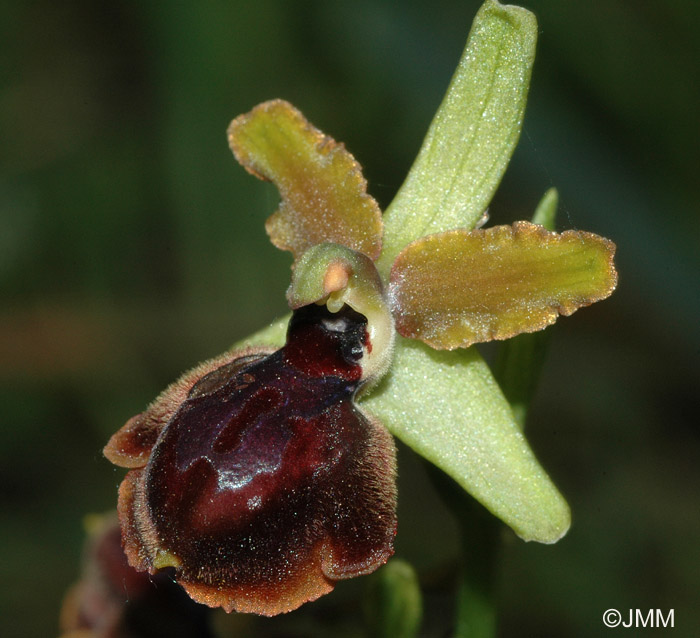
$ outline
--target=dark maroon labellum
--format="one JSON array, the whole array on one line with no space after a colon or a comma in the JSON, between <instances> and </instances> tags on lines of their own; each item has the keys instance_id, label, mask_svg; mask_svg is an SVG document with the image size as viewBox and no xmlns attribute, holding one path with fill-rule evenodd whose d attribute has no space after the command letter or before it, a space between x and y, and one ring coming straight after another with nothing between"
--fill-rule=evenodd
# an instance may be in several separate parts
<instances>
[{"instance_id":1,"label":"dark maroon labellum","mask_svg":"<svg viewBox=\"0 0 700 638\"><path fill-rule=\"evenodd\" d=\"M270 355L252 354L237 357L198 379L162 431L146 466L125 482L120 504L127 548L152 570L159 553L176 565L178 578L193 598L207 604L271 615L292 609L331 590L334 580L371 572L390 557L395 529L394 442L382 426L367 418L352 401L362 382L362 357L368 346L366 319L348 307L331 314L325 306L313 305L296 310L290 323L286 346Z\"/></svg>"}]
</instances>

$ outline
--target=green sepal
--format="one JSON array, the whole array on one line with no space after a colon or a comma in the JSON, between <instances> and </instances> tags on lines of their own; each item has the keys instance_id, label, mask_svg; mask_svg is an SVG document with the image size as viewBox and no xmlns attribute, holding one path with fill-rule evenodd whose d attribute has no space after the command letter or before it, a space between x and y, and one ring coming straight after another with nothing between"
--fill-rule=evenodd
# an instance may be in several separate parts
<instances>
[{"instance_id":1,"label":"green sepal","mask_svg":"<svg viewBox=\"0 0 700 638\"><path fill-rule=\"evenodd\" d=\"M250 347L265 346L279 348L285 344L288 324L292 314L288 314L283 317L277 319L273 321L267 326L259 330L234 344L231 349L239 349L245 347Z\"/></svg>"},{"instance_id":2,"label":"green sepal","mask_svg":"<svg viewBox=\"0 0 700 638\"><path fill-rule=\"evenodd\" d=\"M464 52L451 83L407 178L384 216L385 231L383 250L377 266L383 277L387 278L394 259L407 244L423 236L455 228L473 228L488 206L503 175L520 136L537 38L537 23L533 14L520 7L503 5L494 0L487 0L477 14Z\"/></svg>"},{"instance_id":3,"label":"green sepal","mask_svg":"<svg viewBox=\"0 0 700 638\"><path fill-rule=\"evenodd\" d=\"M512 411L485 362L474 348L449 352L432 350L422 343L397 337L392 370L362 402L363 408L378 417L392 433L451 477L489 510L512 528L521 539L553 544L564 535L570 526L570 511L566 502L536 459L514 418Z\"/></svg>"},{"instance_id":4,"label":"green sepal","mask_svg":"<svg viewBox=\"0 0 700 638\"><path fill-rule=\"evenodd\" d=\"M557 189L553 187L546 191L538 204L532 218L532 223L540 225L550 231L555 231L556 216L559 198Z\"/></svg>"}]
</instances>

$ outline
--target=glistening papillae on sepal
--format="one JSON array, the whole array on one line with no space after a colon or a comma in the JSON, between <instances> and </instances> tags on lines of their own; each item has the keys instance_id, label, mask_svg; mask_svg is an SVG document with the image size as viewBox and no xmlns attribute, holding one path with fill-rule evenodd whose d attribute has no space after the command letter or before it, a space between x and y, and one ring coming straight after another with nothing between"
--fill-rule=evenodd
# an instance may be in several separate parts
<instances>
[{"instance_id":1,"label":"glistening papillae on sepal","mask_svg":"<svg viewBox=\"0 0 700 638\"><path fill-rule=\"evenodd\" d=\"M397 438L442 470L524 540L550 544L564 536L570 527L570 512L566 501L540 464L515 420L511 408L485 362L475 348L441 351L434 350L419 341L397 337L393 363L389 374L361 401L361 405L381 420Z\"/></svg>"},{"instance_id":2,"label":"glistening papillae on sepal","mask_svg":"<svg viewBox=\"0 0 700 638\"><path fill-rule=\"evenodd\" d=\"M390 558L395 530L395 450L389 432L355 406L354 397L363 383L362 364L368 338L365 318L346 306L333 314L323 305L312 304L294 311L285 347L278 351L238 350L201 367L170 389L186 396L179 404L164 395L142 416L142 423L162 423L146 464L130 470L120 488L119 509L127 557L134 567L154 573L165 567L174 567L177 579L195 601L225 609L269 615L287 612L330 591L337 580L369 573ZM129 422L127 431L116 434L104 452L110 459L123 465L129 439L139 434ZM163 414L164 405L174 408Z\"/></svg>"}]
</instances>

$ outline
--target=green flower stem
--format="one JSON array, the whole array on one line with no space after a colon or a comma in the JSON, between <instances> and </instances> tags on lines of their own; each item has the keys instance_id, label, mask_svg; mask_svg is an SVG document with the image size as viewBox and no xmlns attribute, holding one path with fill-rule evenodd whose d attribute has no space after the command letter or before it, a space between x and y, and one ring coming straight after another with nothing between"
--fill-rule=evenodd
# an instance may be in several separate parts
<instances>
[{"instance_id":1,"label":"green flower stem","mask_svg":"<svg viewBox=\"0 0 700 638\"><path fill-rule=\"evenodd\" d=\"M472 522L469 535L464 529L462 534L463 560L461 579L457 593L457 604L455 638L490 638L496 634L496 626L495 579L500 547L497 521L480 518Z\"/></svg>"}]
</instances>

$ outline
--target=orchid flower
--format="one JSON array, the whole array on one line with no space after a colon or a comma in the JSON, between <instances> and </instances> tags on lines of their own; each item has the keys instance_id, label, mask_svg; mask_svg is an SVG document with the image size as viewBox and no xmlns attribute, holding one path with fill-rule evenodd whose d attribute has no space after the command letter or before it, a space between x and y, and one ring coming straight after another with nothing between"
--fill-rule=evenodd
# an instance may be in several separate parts
<instances>
[{"instance_id":1,"label":"orchid flower","mask_svg":"<svg viewBox=\"0 0 700 638\"><path fill-rule=\"evenodd\" d=\"M287 612L330 591L338 580L370 573L392 556L396 522L395 449L391 433L445 472L524 539L553 544L566 533L570 523L569 507L533 454L508 402L473 344L537 331L582 307L609 296L616 286L613 242L585 231L554 232L524 220L509 226L478 228L519 137L534 52L537 23L530 12L488 0L478 13L461 62L406 181L384 214L369 193L358 162L344 147L312 126L295 107L282 100L267 101L231 122L227 139L237 159L251 174L276 184L282 201L265 226L274 245L293 254L292 278L287 297L292 313L217 358L199 365L166 389L147 410L128 421L111 439L104 452L113 463L130 469L120 488L119 509L126 554L132 567L152 573L169 566L193 600L226 609L269 615Z\"/></svg>"}]
</instances>

